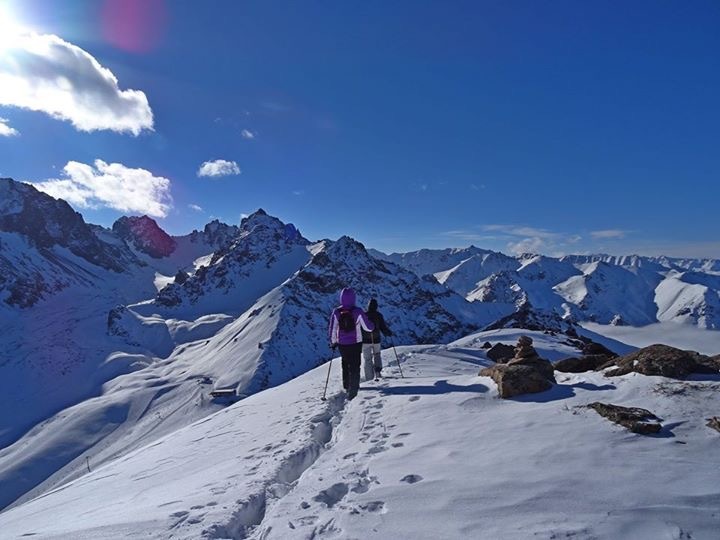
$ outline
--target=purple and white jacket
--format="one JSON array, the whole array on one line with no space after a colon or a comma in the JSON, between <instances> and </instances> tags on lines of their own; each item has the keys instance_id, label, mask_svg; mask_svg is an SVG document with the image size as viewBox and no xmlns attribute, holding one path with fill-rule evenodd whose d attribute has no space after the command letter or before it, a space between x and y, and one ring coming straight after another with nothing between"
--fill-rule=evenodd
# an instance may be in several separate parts
<instances>
[{"instance_id":1,"label":"purple and white jacket","mask_svg":"<svg viewBox=\"0 0 720 540\"><path fill-rule=\"evenodd\" d=\"M341 291L340 297L341 305L333 310L331 317L328 331L331 344L350 345L356 344L362 342L362 330L369 332L374 331L374 326L363 310L355 306L356 298L355 291L351 288L346 288ZM341 308L352 308L352 314L355 321L355 327L354 331L344 331L340 329L339 320L339 312Z\"/></svg>"}]
</instances>

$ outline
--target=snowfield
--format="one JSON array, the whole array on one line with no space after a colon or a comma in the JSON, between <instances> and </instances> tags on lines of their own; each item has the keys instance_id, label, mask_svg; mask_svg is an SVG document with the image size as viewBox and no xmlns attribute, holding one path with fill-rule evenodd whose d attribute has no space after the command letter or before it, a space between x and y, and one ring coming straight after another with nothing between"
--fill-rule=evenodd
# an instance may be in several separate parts
<instances>
[{"instance_id":1,"label":"snowfield","mask_svg":"<svg viewBox=\"0 0 720 540\"><path fill-rule=\"evenodd\" d=\"M321 366L275 388L265 390L95 468L91 459L86 465L91 471L49 492L0 513L1 538L56 538L93 539L140 538L212 539L391 538L435 539L474 538L503 539L552 538L717 539L720 528L720 434L705 426L706 418L720 414L720 375L681 381L635 374L609 379L601 373L557 374L559 384L549 391L501 401L490 378L476 376L480 367L491 364L481 347L485 341L514 344L521 333L532 336L540 356L553 360L577 354L558 337L516 330L500 330L471 335L447 345L397 347L405 378L400 378L393 349L383 350L387 379L362 383L358 398L348 403L340 391L340 361L333 361L327 401L321 401L328 365ZM657 436L637 436L582 406L595 401L647 408L662 419L663 429Z\"/></svg>"}]
</instances>

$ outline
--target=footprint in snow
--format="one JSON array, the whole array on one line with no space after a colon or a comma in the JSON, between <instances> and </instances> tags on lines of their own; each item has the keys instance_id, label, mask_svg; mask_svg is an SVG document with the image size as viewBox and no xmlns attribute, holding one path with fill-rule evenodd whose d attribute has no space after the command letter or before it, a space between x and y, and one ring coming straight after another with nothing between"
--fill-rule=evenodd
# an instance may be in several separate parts
<instances>
[{"instance_id":1,"label":"footprint in snow","mask_svg":"<svg viewBox=\"0 0 720 540\"><path fill-rule=\"evenodd\" d=\"M419 482L423 480L423 477L419 475L415 474L409 474L402 478L400 481L405 483L412 484Z\"/></svg>"},{"instance_id":2,"label":"footprint in snow","mask_svg":"<svg viewBox=\"0 0 720 540\"><path fill-rule=\"evenodd\" d=\"M360 509L373 513L385 512L385 503L382 501L373 501L366 504L360 505Z\"/></svg>"},{"instance_id":3,"label":"footprint in snow","mask_svg":"<svg viewBox=\"0 0 720 540\"><path fill-rule=\"evenodd\" d=\"M328 508L331 508L340 501L347 495L349 488L346 483L337 483L317 494L312 500L326 504Z\"/></svg>"},{"instance_id":4,"label":"footprint in snow","mask_svg":"<svg viewBox=\"0 0 720 540\"><path fill-rule=\"evenodd\" d=\"M411 402L417 401L422 397L420 396L413 396L409 398L410 403Z\"/></svg>"}]
</instances>

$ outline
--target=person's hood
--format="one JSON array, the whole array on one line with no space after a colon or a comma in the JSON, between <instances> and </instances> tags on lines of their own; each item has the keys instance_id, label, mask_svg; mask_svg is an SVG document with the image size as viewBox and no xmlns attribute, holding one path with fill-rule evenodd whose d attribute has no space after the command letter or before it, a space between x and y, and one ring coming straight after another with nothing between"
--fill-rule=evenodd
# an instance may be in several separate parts
<instances>
[{"instance_id":1,"label":"person's hood","mask_svg":"<svg viewBox=\"0 0 720 540\"><path fill-rule=\"evenodd\" d=\"M367 311L372 312L372 311L376 311L378 306L377 301L375 298L372 298L369 302Z\"/></svg>"},{"instance_id":2,"label":"person's hood","mask_svg":"<svg viewBox=\"0 0 720 540\"><path fill-rule=\"evenodd\" d=\"M356 295L355 291L351 288L344 288L340 294L340 302L343 307L354 307L356 303Z\"/></svg>"}]
</instances>

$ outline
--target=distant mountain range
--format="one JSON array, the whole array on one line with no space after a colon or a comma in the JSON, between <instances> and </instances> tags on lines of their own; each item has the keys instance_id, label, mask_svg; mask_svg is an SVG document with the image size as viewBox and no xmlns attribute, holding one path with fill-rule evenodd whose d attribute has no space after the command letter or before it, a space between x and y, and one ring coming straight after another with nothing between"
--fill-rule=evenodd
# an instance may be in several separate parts
<instances>
[{"instance_id":1,"label":"distant mountain range","mask_svg":"<svg viewBox=\"0 0 720 540\"><path fill-rule=\"evenodd\" d=\"M259 210L234 227L215 221L185 236L170 236L147 216L122 217L110 228L88 224L68 204L11 179L0 180L0 408L0 485L13 486L0 494L0 507L37 495L79 474L88 455L97 466L220 408L205 398L210 388L231 388L243 397L286 382L333 357L326 336L328 316L344 286L355 287L361 306L376 297L398 345L446 343L487 327L522 326L524 320L562 332L578 321L638 325L661 321L683 322L705 328L720 328L720 261L643 257L571 256L558 259L537 255L513 257L475 247L385 255L345 236L335 240L309 240L294 226Z\"/></svg>"},{"instance_id":2,"label":"distant mountain range","mask_svg":"<svg viewBox=\"0 0 720 540\"><path fill-rule=\"evenodd\" d=\"M419 274L431 274L441 283L471 301L512 303L519 307L527 303L534 310L553 311L566 319L578 322L589 321L605 324L624 324L636 326L667 321L691 324L710 329L720 329L720 259L679 259L660 257L595 255L574 255L557 258L528 254L515 257L470 246L464 249L424 250L407 253L386 255L377 251L372 252L375 257L395 262Z\"/></svg>"}]
</instances>

